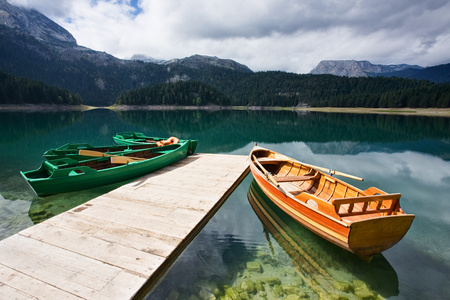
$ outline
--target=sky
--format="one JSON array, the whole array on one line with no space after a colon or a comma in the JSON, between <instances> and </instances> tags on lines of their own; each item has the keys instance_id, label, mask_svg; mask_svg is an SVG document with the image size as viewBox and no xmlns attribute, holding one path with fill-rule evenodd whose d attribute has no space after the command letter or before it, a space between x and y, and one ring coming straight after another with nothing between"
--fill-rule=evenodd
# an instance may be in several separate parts
<instances>
[{"instance_id":1,"label":"sky","mask_svg":"<svg viewBox=\"0 0 450 300\"><path fill-rule=\"evenodd\" d=\"M7 0L12 4L36 9L69 31L76 39L78 44L98 51L103 51L125 60L137 54L163 60L186 57L197 54L235 60L255 71L277 70L298 73L309 73L321 60L367 60L374 64L410 64L424 67L450 63L450 0L208 0Z\"/></svg>"}]
</instances>

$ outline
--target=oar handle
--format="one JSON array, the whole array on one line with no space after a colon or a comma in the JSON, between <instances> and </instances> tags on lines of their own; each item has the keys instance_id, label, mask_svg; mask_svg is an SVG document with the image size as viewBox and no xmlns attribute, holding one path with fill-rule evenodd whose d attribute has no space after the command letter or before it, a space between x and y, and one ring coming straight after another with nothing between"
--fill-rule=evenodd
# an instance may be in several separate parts
<instances>
[{"instance_id":1,"label":"oar handle","mask_svg":"<svg viewBox=\"0 0 450 300\"><path fill-rule=\"evenodd\" d=\"M330 169L325 168L312 165L301 162L300 162L301 164L312 168L315 169L328 173L332 175L334 174L337 175L361 181L365 180L364 179L359 177L341 172Z\"/></svg>"},{"instance_id":2,"label":"oar handle","mask_svg":"<svg viewBox=\"0 0 450 300\"><path fill-rule=\"evenodd\" d=\"M347 177L355 180L363 181L365 179L352 175L337 171L333 170L331 170L330 174L335 174L341 176Z\"/></svg>"},{"instance_id":3,"label":"oar handle","mask_svg":"<svg viewBox=\"0 0 450 300\"><path fill-rule=\"evenodd\" d=\"M279 183L274 179L270 172L267 171L258 160L255 156L256 155L252 155L253 160L254 160L261 169L266 177L268 178L268 180L272 182L275 186L279 187Z\"/></svg>"}]
</instances>

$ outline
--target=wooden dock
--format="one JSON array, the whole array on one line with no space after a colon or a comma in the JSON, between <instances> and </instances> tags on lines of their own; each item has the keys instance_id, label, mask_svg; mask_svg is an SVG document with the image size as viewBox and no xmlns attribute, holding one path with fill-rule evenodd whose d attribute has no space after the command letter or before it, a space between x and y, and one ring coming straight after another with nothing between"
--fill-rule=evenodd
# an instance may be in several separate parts
<instances>
[{"instance_id":1,"label":"wooden dock","mask_svg":"<svg viewBox=\"0 0 450 300\"><path fill-rule=\"evenodd\" d=\"M249 172L247 156L209 154L198 154L132 182L41 223L0 241L0 299L129 299L142 296L164 273L174 260L200 231L235 188Z\"/></svg>"}]
</instances>

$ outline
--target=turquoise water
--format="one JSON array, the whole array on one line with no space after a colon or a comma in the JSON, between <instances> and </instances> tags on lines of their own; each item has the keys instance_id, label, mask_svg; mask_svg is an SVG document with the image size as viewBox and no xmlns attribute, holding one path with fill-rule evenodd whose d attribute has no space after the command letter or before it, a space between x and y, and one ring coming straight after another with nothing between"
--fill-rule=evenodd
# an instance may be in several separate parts
<instances>
[{"instance_id":1,"label":"turquoise water","mask_svg":"<svg viewBox=\"0 0 450 300\"><path fill-rule=\"evenodd\" d=\"M260 145L312 164L327 167L364 178L364 182L346 181L363 189L373 185L386 191L402 193L401 204L405 211L417 215L410 230L397 245L379 255L369 264L363 263L353 255L323 240L296 224L264 200L252 183L251 174L244 180L197 237L186 249L147 298L152 299L219 299L227 291L251 299L271 299L278 296L282 299L290 294L313 299L333 298L337 295L350 299L367 298L412 299L450 299L450 240L448 236L450 229L450 118L439 118L404 116L282 112L222 111L149 111L116 113L108 110L95 110L86 112L58 112L52 113L0 112L0 240L23 229L91 199L114 188L119 185L106 186L86 191L38 198L20 176L19 171L38 168L45 150L70 142L86 142L96 145L112 144L112 136L117 132L128 130L140 131L153 136L175 136L200 140L196 152L225 153L247 155L255 142ZM266 213L257 214L250 204L258 202ZM270 220L279 220L276 227Z\"/></svg>"}]
</instances>

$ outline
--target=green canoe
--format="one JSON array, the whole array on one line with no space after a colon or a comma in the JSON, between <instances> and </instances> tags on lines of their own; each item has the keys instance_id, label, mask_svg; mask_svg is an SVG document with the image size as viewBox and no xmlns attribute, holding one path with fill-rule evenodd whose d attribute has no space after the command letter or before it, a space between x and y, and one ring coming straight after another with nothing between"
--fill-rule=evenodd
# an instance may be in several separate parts
<instances>
[{"instance_id":1,"label":"green canoe","mask_svg":"<svg viewBox=\"0 0 450 300\"><path fill-rule=\"evenodd\" d=\"M154 148L124 152L119 155L107 154L101 154L105 156L87 159L84 160L67 157L42 162L41 166L35 170L21 172L22 175L33 189L38 196L44 196L86 189L119 182L139 177L169 165L183 159L188 155L188 151L191 147L191 140L185 140L182 142L166 146Z\"/></svg>"},{"instance_id":2,"label":"green canoe","mask_svg":"<svg viewBox=\"0 0 450 300\"><path fill-rule=\"evenodd\" d=\"M119 155L123 152L128 152L136 150L140 150L159 147L155 143L151 143L139 145L116 145L98 146L94 146L90 144L84 143L76 143L72 144L70 143L64 145L57 148L47 150L43 155L46 159L50 160L62 158L67 157L77 160L85 160L87 155L80 155L80 150L86 150L99 152L109 154L114 154ZM93 158L100 155L92 155Z\"/></svg>"},{"instance_id":3,"label":"green canoe","mask_svg":"<svg viewBox=\"0 0 450 300\"><path fill-rule=\"evenodd\" d=\"M119 145L143 145L161 142L173 138L165 139L154 137L146 136L145 134L137 132L128 131L126 132L121 132L116 134L113 138L115 143ZM194 153L196 149L198 142L197 140L191 140L190 147L187 153ZM184 140L180 140L181 143Z\"/></svg>"}]
</instances>

